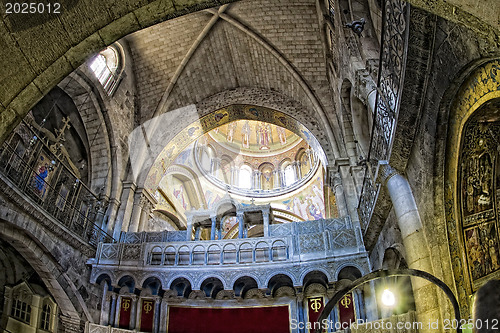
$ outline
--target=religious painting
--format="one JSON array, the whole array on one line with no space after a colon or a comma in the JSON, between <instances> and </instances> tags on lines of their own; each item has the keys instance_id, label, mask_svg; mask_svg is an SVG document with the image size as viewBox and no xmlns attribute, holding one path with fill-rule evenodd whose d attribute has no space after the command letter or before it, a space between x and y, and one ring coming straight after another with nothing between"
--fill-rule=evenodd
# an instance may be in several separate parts
<instances>
[{"instance_id":1,"label":"religious painting","mask_svg":"<svg viewBox=\"0 0 500 333\"><path fill-rule=\"evenodd\" d=\"M498 225L498 218L495 208L496 193L495 186L496 161L498 157L498 144L491 133L499 133L498 123L477 121L472 120L465 126L462 144L460 166L460 187L461 200L463 244L472 290L476 290L484 281L494 276L500 276L500 259ZM478 115L481 119L483 116L480 111Z\"/></svg>"},{"instance_id":2,"label":"religious painting","mask_svg":"<svg viewBox=\"0 0 500 333\"><path fill-rule=\"evenodd\" d=\"M286 131L283 127L277 126L276 125L276 130L278 134L278 136L281 146L282 146L286 145L287 141Z\"/></svg>"},{"instance_id":3,"label":"religious painting","mask_svg":"<svg viewBox=\"0 0 500 333\"><path fill-rule=\"evenodd\" d=\"M492 190L493 186L493 160L489 153L486 152L480 155L472 155L465 158L462 164L462 172L463 176L462 181L462 195L464 204L463 207L464 215L467 216L487 210L492 209L493 205L493 194Z\"/></svg>"},{"instance_id":4,"label":"religious painting","mask_svg":"<svg viewBox=\"0 0 500 333\"><path fill-rule=\"evenodd\" d=\"M471 276L473 280L477 280L500 269L498 235L494 220L493 222L485 223L464 230L464 239L466 248L467 258Z\"/></svg>"},{"instance_id":5,"label":"religious painting","mask_svg":"<svg viewBox=\"0 0 500 333\"><path fill-rule=\"evenodd\" d=\"M187 195L185 192L185 188L183 184L182 183L175 186L174 185L173 191L173 195L177 200L183 208L185 210L186 210L191 207L190 206L189 203L187 199Z\"/></svg>"},{"instance_id":6,"label":"religious painting","mask_svg":"<svg viewBox=\"0 0 500 333\"><path fill-rule=\"evenodd\" d=\"M311 162L309 158L309 154L304 152L300 158L300 165L301 173L302 177L305 177L309 172L312 168Z\"/></svg>"},{"instance_id":7,"label":"religious painting","mask_svg":"<svg viewBox=\"0 0 500 333\"><path fill-rule=\"evenodd\" d=\"M272 190L274 187L274 175L273 170L274 172L273 166L269 164L267 164L262 167L261 168L261 188L264 190Z\"/></svg>"},{"instance_id":8,"label":"religious painting","mask_svg":"<svg viewBox=\"0 0 500 333\"><path fill-rule=\"evenodd\" d=\"M323 188L323 182L320 176L316 176L313 183L299 194L288 200L282 201L282 204L285 205L287 211L293 212L296 215L301 217L305 220L316 220L325 218L325 207L324 192L319 188Z\"/></svg>"},{"instance_id":9,"label":"religious painting","mask_svg":"<svg viewBox=\"0 0 500 333\"><path fill-rule=\"evenodd\" d=\"M250 126L248 121L245 121L245 122L242 129L242 145L243 147L248 149L250 146L250 139L251 131Z\"/></svg>"},{"instance_id":10,"label":"religious painting","mask_svg":"<svg viewBox=\"0 0 500 333\"><path fill-rule=\"evenodd\" d=\"M233 142L234 138L235 131L237 124L237 122L232 122L227 125L227 133L226 138L227 142Z\"/></svg>"},{"instance_id":11,"label":"religious painting","mask_svg":"<svg viewBox=\"0 0 500 333\"><path fill-rule=\"evenodd\" d=\"M257 143L259 146L259 150L269 150L272 143L272 137L271 128L269 123L265 123L259 122L257 125Z\"/></svg>"},{"instance_id":12,"label":"religious painting","mask_svg":"<svg viewBox=\"0 0 500 333\"><path fill-rule=\"evenodd\" d=\"M33 192L41 199L45 199L47 193L48 185L54 173L55 169L53 164L46 154L42 152L39 156L36 164L34 170L32 177L31 184Z\"/></svg>"}]
</instances>

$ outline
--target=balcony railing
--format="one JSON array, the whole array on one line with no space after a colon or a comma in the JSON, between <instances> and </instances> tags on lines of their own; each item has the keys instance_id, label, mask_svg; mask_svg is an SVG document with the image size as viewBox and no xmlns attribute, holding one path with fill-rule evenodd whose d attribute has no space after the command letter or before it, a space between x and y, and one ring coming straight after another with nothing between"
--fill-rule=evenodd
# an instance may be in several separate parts
<instances>
[{"instance_id":1,"label":"balcony railing","mask_svg":"<svg viewBox=\"0 0 500 333\"><path fill-rule=\"evenodd\" d=\"M75 177L68 169L61 165L57 168L52 161L50 151L43 146L37 145L23 151L23 155L29 157L25 159L12 147L7 142L0 147L0 172L8 181L25 195L32 203L45 211L54 218L63 226L68 229L85 242L95 247L101 242L114 242L113 238L98 226L94 222L98 215L98 198ZM42 155L48 162L37 170L36 165ZM48 173L53 173L50 177L50 182L46 181Z\"/></svg>"},{"instance_id":2,"label":"balcony railing","mask_svg":"<svg viewBox=\"0 0 500 333\"><path fill-rule=\"evenodd\" d=\"M325 219L312 221L278 224L270 226L270 237L260 237L216 240L186 241L186 231L122 233L119 243L103 243L99 245L96 257L96 265L141 266L190 266L223 265L262 264L273 262L297 262L327 258L350 253L356 253L359 247L357 243L354 230L349 219Z\"/></svg>"},{"instance_id":3,"label":"balcony railing","mask_svg":"<svg viewBox=\"0 0 500 333\"><path fill-rule=\"evenodd\" d=\"M410 6L407 2L399 0L388 0L384 2L382 35L376 103L374 114L373 128L368 156L368 160L375 168L380 160L389 160L397 121L405 71L409 29L409 12ZM358 211L363 231L367 229L377 200L380 186L373 178L373 174L376 174L375 170L368 168L366 170L358 207Z\"/></svg>"}]
</instances>

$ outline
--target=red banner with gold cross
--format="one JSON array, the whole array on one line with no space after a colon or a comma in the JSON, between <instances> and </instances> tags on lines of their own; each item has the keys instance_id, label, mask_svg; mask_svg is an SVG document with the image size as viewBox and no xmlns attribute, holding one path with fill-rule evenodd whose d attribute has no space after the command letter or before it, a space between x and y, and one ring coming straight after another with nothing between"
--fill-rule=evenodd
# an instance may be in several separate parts
<instances>
[{"instance_id":1,"label":"red banner with gold cross","mask_svg":"<svg viewBox=\"0 0 500 333\"><path fill-rule=\"evenodd\" d=\"M154 310L155 305L155 301L150 299L142 299L141 306L140 329L141 332L153 332Z\"/></svg>"},{"instance_id":2,"label":"red banner with gold cross","mask_svg":"<svg viewBox=\"0 0 500 333\"><path fill-rule=\"evenodd\" d=\"M119 328L128 329L129 329L130 320L131 316L131 307L132 299L130 298L122 297L120 301L119 322Z\"/></svg>"},{"instance_id":3,"label":"red banner with gold cross","mask_svg":"<svg viewBox=\"0 0 500 333\"><path fill-rule=\"evenodd\" d=\"M318 319L320 314L323 309L324 306L323 297L319 296L321 297L317 297L309 298L307 299L308 307L308 320L311 324L311 327L314 327L314 322Z\"/></svg>"},{"instance_id":4,"label":"red banner with gold cross","mask_svg":"<svg viewBox=\"0 0 500 333\"><path fill-rule=\"evenodd\" d=\"M351 324L355 322L355 314L354 301L352 293L348 293L340 300L338 304L339 311L339 315L341 326L342 324L341 329L345 329L349 327Z\"/></svg>"}]
</instances>

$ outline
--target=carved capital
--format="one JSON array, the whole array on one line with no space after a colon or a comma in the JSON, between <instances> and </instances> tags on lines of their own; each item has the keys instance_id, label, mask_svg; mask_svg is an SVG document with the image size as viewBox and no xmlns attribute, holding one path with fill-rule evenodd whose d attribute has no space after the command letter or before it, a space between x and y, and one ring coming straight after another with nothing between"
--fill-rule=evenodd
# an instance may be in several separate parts
<instances>
[{"instance_id":1,"label":"carved capital","mask_svg":"<svg viewBox=\"0 0 500 333\"><path fill-rule=\"evenodd\" d=\"M356 96L365 104L367 104L367 100L368 96L372 91L376 90L376 84L371 75L370 71L366 69L361 69L356 71L355 78L355 89L354 91Z\"/></svg>"},{"instance_id":2,"label":"carved capital","mask_svg":"<svg viewBox=\"0 0 500 333\"><path fill-rule=\"evenodd\" d=\"M398 174L399 174L398 171L391 166L389 164L387 161L380 161L378 170L377 179L379 182L385 185L389 180L392 177Z\"/></svg>"}]
</instances>

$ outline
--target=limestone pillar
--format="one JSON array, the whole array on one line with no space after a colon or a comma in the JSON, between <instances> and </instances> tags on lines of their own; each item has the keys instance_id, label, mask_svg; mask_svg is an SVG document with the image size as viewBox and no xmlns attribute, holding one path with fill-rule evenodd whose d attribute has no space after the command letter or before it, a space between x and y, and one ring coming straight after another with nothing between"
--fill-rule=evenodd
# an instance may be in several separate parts
<instances>
[{"instance_id":1,"label":"limestone pillar","mask_svg":"<svg viewBox=\"0 0 500 333\"><path fill-rule=\"evenodd\" d=\"M431 259L430 252L423 228L422 223L414 197L408 181L387 163L384 163L380 162L379 173L379 177L388 190L393 206L406 251L406 260L409 268L421 270L434 275ZM424 323L440 319L440 315L439 306L437 301L436 288L431 282L421 278L412 278L412 282L416 308L419 321ZM430 331L425 326L423 332Z\"/></svg>"}]
</instances>

